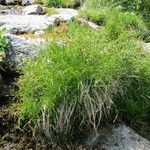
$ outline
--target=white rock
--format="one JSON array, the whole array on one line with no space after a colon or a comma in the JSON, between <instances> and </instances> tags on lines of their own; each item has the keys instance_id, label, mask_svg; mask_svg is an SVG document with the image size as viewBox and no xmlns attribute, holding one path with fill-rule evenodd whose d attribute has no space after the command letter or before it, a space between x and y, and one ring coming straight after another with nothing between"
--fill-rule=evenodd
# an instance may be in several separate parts
<instances>
[{"instance_id":1,"label":"white rock","mask_svg":"<svg viewBox=\"0 0 150 150\"><path fill-rule=\"evenodd\" d=\"M21 14L26 15L39 15L43 14L43 7L39 5L38 5L34 4L36 5L31 5L27 6L23 9L23 13Z\"/></svg>"},{"instance_id":2,"label":"white rock","mask_svg":"<svg viewBox=\"0 0 150 150\"><path fill-rule=\"evenodd\" d=\"M150 43L144 43L144 50L148 52L150 52Z\"/></svg>"},{"instance_id":3,"label":"white rock","mask_svg":"<svg viewBox=\"0 0 150 150\"><path fill-rule=\"evenodd\" d=\"M74 9L64 8L58 8L60 9L56 9L57 14L52 15L51 17L54 18L58 19L60 21L65 21L72 20L78 15L78 11Z\"/></svg>"}]
</instances>

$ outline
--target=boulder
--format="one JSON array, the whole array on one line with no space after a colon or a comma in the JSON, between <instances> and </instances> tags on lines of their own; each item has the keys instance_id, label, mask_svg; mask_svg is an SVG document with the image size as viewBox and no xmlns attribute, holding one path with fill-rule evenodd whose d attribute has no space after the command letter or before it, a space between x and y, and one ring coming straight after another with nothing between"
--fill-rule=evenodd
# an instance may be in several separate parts
<instances>
[{"instance_id":1,"label":"boulder","mask_svg":"<svg viewBox=\"0 0 150 150\"><path fill-rule=\"evenodd\" d=\"M39 5L35 5L37 4L33 5L27 6L23 9L23 13L21 14L26 15L39 15L43 14L43 7Z\"/></svg>"},{"instance_id":2,"label":"boulder","mask_svg":"<svg viewBox=\"0 0 150 150\"><path fill-rule=\"evenodd\" d=\"M5 70L10 70L8 71L15 72L17 68L18 69L20 70L22 67L24 59L25 60L35 56L37 53L39 47L42 48L45 44L44 45L45 41L44 39L38 39L40 38L35 39L27 38L14 35L8 34L6 36L5 34L5 39L10 43L8 48L6 49L5 54L6 55L4 61L4 66Z\"/></svg>"},{"instance_id":3,"label":"boulder","mask_svg":"<svg viewBox=\"0 0 150 150\"><path fill-rule=\"evenodd\" d=\"M84 144L89 147L93 147L95 146L99 148L97 149L112 150L150 150L150 142L146 139L142 137L136 133L129 127L123 124L118 124L116 125L107 125L106 127L100 128L97 134L94 133L96 132L93 132L89 134L87 139L85 140Z\"/></svg>"}]
</instances>

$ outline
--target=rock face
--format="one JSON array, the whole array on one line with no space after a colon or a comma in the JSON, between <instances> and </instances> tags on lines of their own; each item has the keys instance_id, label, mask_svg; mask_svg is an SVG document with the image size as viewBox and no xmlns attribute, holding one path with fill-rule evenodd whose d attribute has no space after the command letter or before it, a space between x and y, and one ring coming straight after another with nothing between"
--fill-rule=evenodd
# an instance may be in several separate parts
<instances>
[{"instance_id":1,"label":"rock face","mask_svg":"<svg viewBox=\"0 0 150 150\"><path fill-rule=\"evenodd\" d=\"M49 16L39 15L0 15L0 28L5 28L7 32L9 32L13 34L19 34L27 32L33 32L33 33L37 31L44 30L50 26L53 26L60 21L68 21L74 19L77 15L78 14L76 10L72 9L57 9L58 14L53 15L48 17Z\"/></svg>"},{"instance_id":2,"label":"rock face","mask_svg":"<svg viewBox=\"0 0 150 150\"><path fill-rule=\"evenodd\" d=\"M130 128L123 124L119 124L117 125L108 125L107 127L103 128L100 129L96 137L94 133L92 133L90 134L85 142L85 146L86 145L90 147L93 147L97 145L101 145L97 147L99 148L97 149L110 150L150 150L150 142L137 134Z\"/></svg>"}]
</instances>

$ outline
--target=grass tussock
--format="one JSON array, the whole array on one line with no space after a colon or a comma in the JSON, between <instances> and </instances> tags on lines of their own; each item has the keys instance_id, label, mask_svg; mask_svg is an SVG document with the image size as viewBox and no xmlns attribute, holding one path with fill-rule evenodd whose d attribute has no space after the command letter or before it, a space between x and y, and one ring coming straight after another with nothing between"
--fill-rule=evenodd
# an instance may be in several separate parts
<instances>
[{"instance_id":1,"label":"grass tussock","mask_svg":"<svg viewBox=\"0 0 150 150\"><path fill-rule=\"evenodd\" d=\"M20 121L33 123L36 126L44 133L47 139L52 142L67 138L71 138L75 135L89 129L95 129L95 132L102 121L114 121L115 115L119 115L123 119L125 114L127 114L127 120L138 122L145 120L150 111L149 94L150 85L149 54L143 52L141 47L137 43L136 37L138 32L145 29L144 25L141 20L139 20L137 16L121 12L117 9L113 9L111 17L107 18L104 26L96 31L89 28L76 22L72 22L67 27L64 23L57 29L57 33L61 32L64 37L70 37L72 41L67 43L65 39L59 39L55 35L47 48L41 51L35 59L27 62L23 71L24 75L20 78L19 83L20 90L18 92L18 96L21 100L18 106Z\"/></svg>"}]
</instances>

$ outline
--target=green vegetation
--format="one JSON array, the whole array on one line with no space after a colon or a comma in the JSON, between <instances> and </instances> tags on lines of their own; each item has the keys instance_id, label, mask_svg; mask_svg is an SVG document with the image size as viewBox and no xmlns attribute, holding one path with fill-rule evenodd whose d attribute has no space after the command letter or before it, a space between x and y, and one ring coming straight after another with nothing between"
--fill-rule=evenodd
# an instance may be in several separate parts
<instances>
[{"instance_id":1,"label":"green vegetation","mask_svg":"<svg viewBox=\"0 0 150 150\"><path fill-rule=\"evenodd\" d=\"M56 8L51 7L53 8L46 8L46 15L48 16L59 13L54 9Z\"/></svg>"},{"instance_id":2,"label":"green vegetation","mask_svg":"<svg viewBox=\"0 0 150 150\"><path fill-rule=\"evenodd\" d=\"M89 9L85 8L83 8L79 10L79 16L80 16L86 19L94 22L98 24L99 25L104 25L108 19L109 17L108 13L109 11L108 10L110 9L106 8L100 9L98 10L94 8Z\"/></svg>"},{"instance_id":3,"label":"green vegetation","mask_svg":"<svg viewBox=\"0 0 150 150\"><path fill-rule=\"evenodd\" d=\"M23 71L23 75L18 82L20 90L16 93L19 100L18 109L20 123L29 124L43 133L50 142L55 142L59 139L60 141L66 138L70 140L77 134L84 132L86 130L95 129L96 133L99 125L103 122L112 122L115 120L117 115L119 119L132 123L130 122L141 124L149 118L150 108L150 53L144 52L141 45L142 33L147 31L147 28L141 17L132 12L124 12L124 9L117 7L121 6L125 3L110 3L113 1L97 0L87 0L87 8L83 8L79 10L79 15L97 23L102 27L95 31L86 26L75 21L68 24L60 23L60 26L45 33L46 37L51 37L51 41L45 49L39 51L38 56L32 60L26 62ZM59 1L48 1L47 5L52 5L63 6Z\"/></svg>"},{"instance_id":4,"label":"green vegetation","mask_svg":"<svg viewBox=\"0 0 150 150\"><path fill-rule=\"evenodd\" d=\"M28 121L33 124L45 133L46 136L52 141L58 139L65 139L65 137L72 137L77 132L79 133L85 129L95 128L95 132L101 121L112 121L115 115L119 115L120 119L124 119L124 114L129 121L139 122L145 120L150 110L149 96L150 82L150 75L149 64L150 66L149 54L143 51L136 39L138 32L144 31L145 27L142 21L137 16L121 12L117 9L113 9L111 16L107 20L102 28L96 31L76 22L73 22L68 25L68 32L63 32L65 39L58 40L57 36L52 40L47 48L41 51L35 59L27 62L23 71L24 75L20 78L19 83L20 89L17 96L22 99L18 107L20 121L26 122Z\"/></svg>"},{"instance_id":5,"label":"green vegetation","mask_svg":"<svg viewBox=\"0 0 150 150\"><path fill-rule=\"evenodd\" d=\"M76 1L77 0L43 0L43 3L47 6L61 7L73 7L77 4Z\"/></svg>"},{"instance_id":6,"label":"green vegetation","mask_svg":"<svg viewBox=\"0 0 150 150\"><path fill-rule=\"evenodd\" d=\"M150 6L150 1L148 0L133 0L135 1L131 0L113 0L115 1L109 0L86 0L86 1L88 8L92 8L99 9L102 7L117 7L122 10L137 13L135 14L139 14L142 15L145 20L149 23L150 23L149 20L150 8L149 10Z\"/></svg>"},{"instance_id":7,"label":"green vegetation","mask_svg":"<svg viewBox=\"0 0 150 150\"><path fill-rule=\"evenodd\" d=\"M150 11L150 1L148 0L133 0L135 1L129 0L123 0L119 1L121 0L116 0L116 4L117 2L122 8L120 9L127 11L131 11L136 13L142 15L150 29L150 23L149 19L150 15L149 17Z\"/></svg>"},{"instance_id":8,"label":"green vegetation","mask_svg":"<svg viewBox=\"0 0 150 150\"><path fill-rule=\"evenodd\" d=\"M2 59L4 56L4 50L7 48L8 44L3 37L5 30L3 29L1 30L0 31L0 61L2 61Z\"/></svg>"},{"instance_id":9,"label":"green vegetation","mask_svg":"<svg viewBox=\"0 0 150 150\"><path fill-rule=\"evenodd\" d=\"M6 47L7 49L8 44L7 43L3 37L5 30L3 29L1 30L0 31L0 51L3 51Z\"/></svg>"},{"instance_id":10,"label":"green vegetation","mask_svg":"<svg viewBox=\"0 0 150 150\"><path fill-rule=\"evenodd\" d=\"M119 10L118 11L120 10L120 14L123 13L121 14L125 13L126 15L127 16L121 15L124 16L122 19L128 21L128 19L133 22L136 22L142 19L143 19L147 27L147 31L143 32L146 34L139 33L139 36L143 36L143 40L146 42L150 42L150 18L150 1L148 0L134 0L136 1L130 0L114 0L116 1L108 0L86 0L86 5L88 5L84 8L80 8L79 12L79 16L92 21L98 24L99 25L104 25L109 17L112 16L113 16L114 10L113 12L111 11L115 8Z\"/></svg>"}]
</instances>

